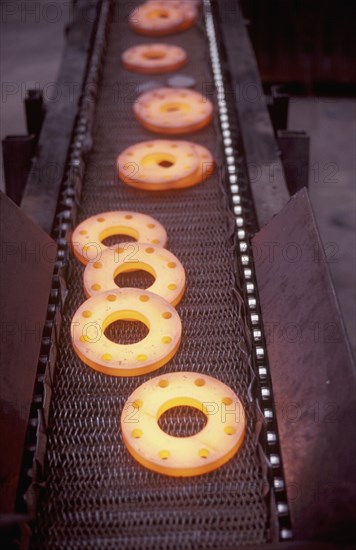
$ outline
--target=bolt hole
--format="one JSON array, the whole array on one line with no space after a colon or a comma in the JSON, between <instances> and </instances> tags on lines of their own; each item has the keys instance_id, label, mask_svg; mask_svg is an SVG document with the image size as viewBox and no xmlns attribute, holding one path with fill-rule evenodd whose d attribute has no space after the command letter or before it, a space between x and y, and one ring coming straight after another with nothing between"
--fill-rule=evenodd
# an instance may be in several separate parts
<instances>
[{"instance_id":1,"label":"bolt hole","mask_svg":"<svg viewBox=\"0 0 356 550\"><path fill-rule=\"evenodd\" d=\"M93 284L91 287L92 290L96 292L99 292L101 289L101 285L97 284Z\"/></svg>"},{"instance_id":2,"label":"bolt hole","mask_svg":"<svg viewBox=\"0 0 356 550\"><path fill-rule=\"evenodd\" d=\"M236 431L236 429L232 426L227 426L224 428L224 432L228 435L233 435Z\"/></svg>"},{"instance_id":3,"label":"bolt hole","mask_svg":"<svg viewBox=\"0 0 356 550\"><path fill-rule=\"evenodd\" d=\"M163 160L158 163L159 165L160 166L164 168L168 168L172 166L173 166L174 163L170 161L166 160Z\"/></svg>"},{"instance_id":4,"label":"bolt hole","mask_svg":"<svg viewBox=\"0 0 356 550\"><path fill-rule=\"evenodd\" d=\"M208 450L204 448L203 448L199 450L199 453L198 453L201 458L206 459L208 458L210 454L209 450Z\"/></svg>"},{"instance_id":5,"label":"bolt hole","mask_svg":"<svg viewBox=\"0 0 356 550\"><path fill-rule=\"evenodd\" d=\"M172 316L173 315L169 312L164 312L162 315L163 318L166 319L170 319Z\"/></svg>"},{"instance_id":6,"label":"bolt hole","mask_svg":"<svg viewBox=\"0 0 356 550\"><path fill-rule=\"evenodd\" d=\"M167 460L170 456L170 452L166 450L163 450L159 452L159 455L162 460Z\"/></svg>"},{"instance_id":7,"label":"bolt hole","mask_svg":"<svg viewBox=\"0 0 356 550\"><path fill-rule=\"evenodd\" d=\"M225 397L222 399L222 403L226 405L230 405L234 402L233 401L230 397Z\"/></svg>"}]
</instances>

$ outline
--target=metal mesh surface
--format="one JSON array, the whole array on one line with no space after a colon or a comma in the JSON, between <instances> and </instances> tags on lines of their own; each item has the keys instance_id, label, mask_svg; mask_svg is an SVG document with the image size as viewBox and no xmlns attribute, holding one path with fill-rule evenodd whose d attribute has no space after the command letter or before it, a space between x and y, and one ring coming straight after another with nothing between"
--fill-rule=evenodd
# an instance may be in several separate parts
<instances>
[{"instance_id":1,"label":"metal mesh surface","mask_svg":"<svg viewBox=\"0 0 356 550\"><path fill-rule=\"evenodd\" d=\"M82 288L83 267L73 258L70 265L69 292L63 319L48 434L46 486L38 514L38 534L36 547L72 549L94 548L133 549L168 549L220 548L265 542L269 538L268 509L263 496L264 481L258 454L255 431L255 412L248 396L252 375L247 350L249 346L242 316L236 273L236 251L232 235L234 222L228 210L228 201L219 178L219 170L201 185L183 191L152 193L135 190L117 181L115 174L115 160L119 152L135 142L156 137L141 128L132 115L132 104L138 84L151 80L164 84L169 76L146 77L123 71L120 66L120 53L131 45L154 41L137 36L127 28L127 5L113 14L101 89L97 106L92 149L85 178L78 221L105 210L123 209L143 212L157 218L167 229L170 249L186 268L187 290L177 309L183 324L182 343L175 357L164 367L151 375L131 378L119 378L102 375L89 368L76 357L70 342L70 320L85 298ZM246 408L247 432L241 451L226 465L207 475L183 479L170 478L149 471L137 464L127 451L120 434L120 416L125 402L133 390L150 378L162 373L184 370L209 374L228 384L239 396ZM166 39L169 43L184 46L189 54L189 64L182 72L196 77L198 90L205 84L212 89L204 32L201 25ZM202 418L187 406L162 418L161 426L178 435L194 433L202 424ZM145 335L139 324L120 322L109 328L111 338L134 341ZM219 160L218 137L211 126L186 138L207 146ZM125 284L147 284L146 276L130 274Z\"/></svg>"}]
</instances>

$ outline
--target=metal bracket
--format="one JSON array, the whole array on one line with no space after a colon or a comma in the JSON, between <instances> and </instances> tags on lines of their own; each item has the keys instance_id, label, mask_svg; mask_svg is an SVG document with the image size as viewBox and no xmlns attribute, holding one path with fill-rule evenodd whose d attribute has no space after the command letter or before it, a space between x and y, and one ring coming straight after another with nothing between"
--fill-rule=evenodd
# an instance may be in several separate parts
<instances>
[{"instance_id":1,"label":"metal bracket","mask_svg":"<svg viewBox=\"0 0 356 550\"><path fill-rule=\"evenodd\" d=\"M308 187L309 181L309 157L310 141L309 137L305 132L301 131L279 130L277 133L277 140L280 151L287 184L290 194L293 195L298 191L304 187Z\"/></svg>"},{"instance_id":2,"label":"metal bracket","mask_svg":"<svg viewBox=\"0 0 356 550\"><path fill-rule=\"evenodd\" d=\"M45 115L45 108L43 104L43 94L41 90L33 89L29 89L27 93L24 101L26 118L27 130L29 134L33 134L35 137L35 142L37 146L37 144Z\"/></svg>"},{"instance_id":3,"label":"metal bracket","mask_svg":"<svg viewBox=\"0 0 356 550\"><path fill-rule=\"evenodd\" d=\"M286 130L288 123L289 96L282 86L276 85L272 85L270 88L270 93L266 97L267 105L275 133L279 130Z\"/></svg>"},{"instance_id":4,"label":"metal bracket","mask_svg":"<svg viewBox=\"0 0 356 550\"><path fill-rule=\"evenodd\" d=\"M21 200L28 176L30 172L35 146L35 135L20 135L18 136L6 136L2 141L3 156L6 193L12 201L19 205Z\"/></svg>"}]
</instances>

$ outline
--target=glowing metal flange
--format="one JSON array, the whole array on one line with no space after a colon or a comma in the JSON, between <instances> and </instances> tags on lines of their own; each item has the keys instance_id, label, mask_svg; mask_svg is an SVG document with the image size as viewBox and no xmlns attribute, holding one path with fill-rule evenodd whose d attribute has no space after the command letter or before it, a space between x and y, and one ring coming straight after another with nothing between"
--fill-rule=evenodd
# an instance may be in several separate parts
<instances>
[{"instance_id":1,"label":"glowing metal flange","mask_svg":"<svg viewBox=\"0 0 356 550\"><path fill-rule=\"evenodd\" d=\"M123 66L127 70L144 74L158 74L176 71L186 64L187 60L187 55L184 49L179 47L168 44L155 43L149 44L138 45L124 51L121 57Z\"/></svg>"},{"instance_id":2,"label":"glowing metal flange","mask_svg":"<svg viewBox=\"0 0 356 550\"><path fill-rule=\"evenodd\" d=\"M77 226L72 235L72 249L74 254L79 261L84 264L92 262L100 261L101 254L108 248L101 242L110 236L121 235L130 236L138 241L155 244L164 247L167 243L167 234L165 229L162 224L150 216L141 213L125 211L114 211L108 212L100 213L85 220Z\"/></svg>"},{"instance_id":3,"label":"glowing metal flange","mask_svg":"<svg viewBox=\"0 0 356 550\"><path fill-rule=\"evenodd\" d=\"M175 309L164 299L150 292L132 288L111 290L90 298L81 305L74 315L71 326L71 333L72 343L75 351L82 361L92 368L102 373L114 376L134 376L152 372L167 363L175 354L180 344L182 328L180 318ZM104 334L109 325L119 320L132 321L139 321L145 324L149 330L148 335L140 342L125 345L116 343L108 339Z\"/></svg>"},{"instance_id":4,"label":"glowing metal flange","mask_svg":"<svg viewBox=\"0 0 356 550\"><path fill-rule=\"evenodd\" d=\"M137 143L129 147L120 154L117 160L117 164L119 176L125 183L142 183L158 189L166 184L171 185L182 179L192 175L198 169L198 156L186 143L174 140L161 140L160 139Z\"/></svg>"},{"instance_id":5,"label":"glowing metal flange","mask_svg":"<svg viewBox=\"0 0 356 550\"><path fill-rule=\"evenodd\" d=\"M176 31L183 31L191 27L196 21L198 17L198 10L199 2L196 0L169 0L167 3L167 0L146 0L145 5L153 4L162 6L163 8L168 5L172 7L176 8L180 10L183 16L183 22Z\"/></svg>"},{"instance_id":6,"label":"glowing metal flange","mask_svg":"<svg viewBox=\"0 0 356 550\"><path fill-rule=\"evenodd\" d=\"M205 180L214 170L214 160L210 152L205 147L191 142L180 140L152 140L145 142L141 142L128 148L119 155L117 161L118 176L125 183L134 187L150 191L155 191L187 188L198 184Z\"/></svg>"},{"instance_id":7,"label":"glowing metal flange","mask_svg":"<svg viewBox=\"0 0 356 550\"><path fill-rule=\"evenodd\" d=\"M94 296L104 291L118 288L114 280L119 274L130 271L143 270L149 272L156 280L147 290L165 299L174 306L178 304L185 292L185 272L183 266L176 257L166 249L151 244L139 243L122 243L114 249L108 249L102 253L100 261L87 264L83 278L85 292L87 296Z\"/></svg>"},{"instance_id":8,"label":"glowing metal flange","mask_svg":"<svg viewBox=\"0 0 356 550\"><path fill-rule=\"evenodd\" d=\"M183 10L179 7L174 6L167 3L163 4L159 2L152 1L137 7L129 16L129 23L132 29L139 34L147 36L163 36L171 34L180 30L185 20Z\"/></svg>"},{"instance_id":9,"label":"glowing metal flange","mask_svg":"<svg viewBox=\"0 0 356 550\"><path fill-rule=\"evenodd\" d=\"M231 388L214 378L192 372L177 372L154 378L138 387L131 395L127 401L121 416L121 427L124 441L130 453L138 462L149 469L169 476L186 477L203 474L216 469L224 464L234 456L242 444L244 437L246 425L244 410L241 402ZM198 433L188 437L177 437L167 434L159 427L158 422L163 413L176 406L189 406L197 408L207 416L207 425Z\"/></svg>"},{"instance_id":10,"label":"glowing metal flange","mask_svg":"<svg viewBox=\"0 0 356 550\"><path fill-rule=\"evenodd\" d=\"M198 130L209 124L212 119L213 113L213 107L211 101L198 92L184 88L159 88L152 91L146 92L139 97L134 104L134 113L140 124L149 130L157 133L175 135L193 132Z\"/></svg>"}]
</instances>

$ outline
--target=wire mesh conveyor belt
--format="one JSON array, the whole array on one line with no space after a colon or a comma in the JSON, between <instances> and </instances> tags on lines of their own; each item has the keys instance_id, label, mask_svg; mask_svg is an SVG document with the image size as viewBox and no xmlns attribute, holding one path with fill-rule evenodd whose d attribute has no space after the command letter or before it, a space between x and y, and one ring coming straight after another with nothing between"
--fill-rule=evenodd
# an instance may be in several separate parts
<instances>
[{"instance_id":1,"label":"wire mesh conveyor belt","mask_svg":"<svg viewBox=\"0 0 356 550\"><path fill-rule=\"evenodd\" d=\"M273 528L271 517L268 473L259 437L260 418L253 384L255 379L251 357L251 345L238 276L238 254L234 236L235 220L229 209L229 198L218 170L200 185L182 191L149 193L128 187L116 180L115 161L118 153L132 144L153 137L133 118L132 107L139 85L147 81L147 77L122 70L119 56L128 46L155 41L136 35L129 29L122 5L117 4L110 18L107 46L92 133L93 143L86 166L77 222L97 213L117 209L139 211L156 217L167 229L170 249L184 265L187 276L187 290L177 309L183 323L183 337L178 353L160 372L194 371L214 376L231 387L243 402L247 418L247 432L242 448L228 464L206 475L190 478L170 478L143 469L127 452L120 433L120 416L124 403L135 388L151 376L127 378L105 376L87 367L74 353L70 340L70 320L85 298L82 285L83 266L74 258L70 259L67 298L63 315L52 395L47 440L45 489L38 508L35 547L55 549L111 548L116 549L161 549L227 548L269 542ZM185 47L190 62L184 70L197 80L196 90L212 92L212 81L204 23L202 18L196 26L184 32L165 38L167 43ZM163 428L172 433L188 435L199 429L201 418L184 408L178 415L165 415ZM223 165L218 126L213 124L188 138L207 147ZM135 342L144 336L140 324L118 322L110 327L110 338ZM148 286L147 275L128 273L125 282L127 286ZM164 85L167 78L160 75L148 79ZM130 2L133 9L138 2Z\"/></svg>"}]
</instances>

